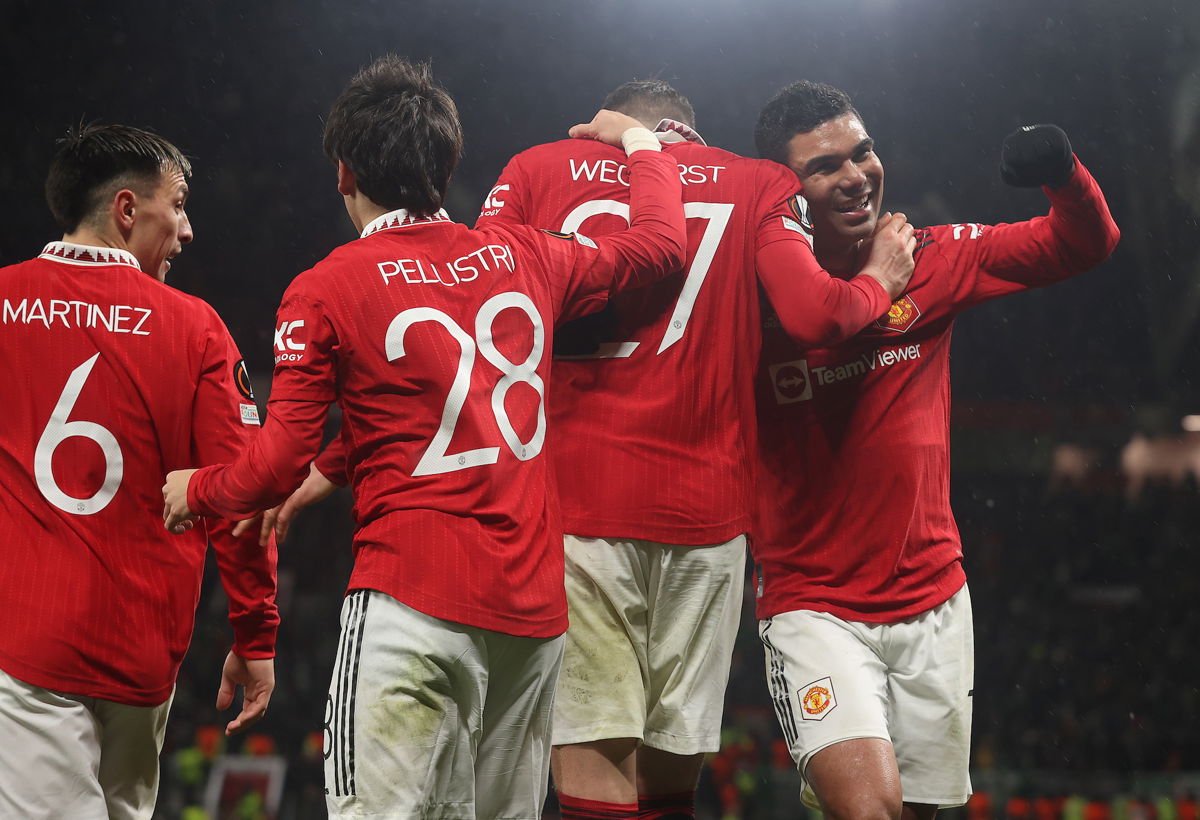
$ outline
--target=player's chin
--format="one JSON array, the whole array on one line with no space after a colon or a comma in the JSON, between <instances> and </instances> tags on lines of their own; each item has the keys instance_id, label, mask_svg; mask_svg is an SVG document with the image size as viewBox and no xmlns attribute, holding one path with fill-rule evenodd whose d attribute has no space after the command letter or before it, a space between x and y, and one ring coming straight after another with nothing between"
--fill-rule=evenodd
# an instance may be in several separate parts
<instances>
[{"instance_id":1,"label":"player's chin","mask_svg":"<svg viewBox=\"0 0 1200 820\"><path fill-rule=\"evenodd\" d=\"M865 217L840 220L835 229L838 235L847 243L853 243L868 239L874 234L877 222L877 217L873 212Z\"/></svg>"}]
</instances>

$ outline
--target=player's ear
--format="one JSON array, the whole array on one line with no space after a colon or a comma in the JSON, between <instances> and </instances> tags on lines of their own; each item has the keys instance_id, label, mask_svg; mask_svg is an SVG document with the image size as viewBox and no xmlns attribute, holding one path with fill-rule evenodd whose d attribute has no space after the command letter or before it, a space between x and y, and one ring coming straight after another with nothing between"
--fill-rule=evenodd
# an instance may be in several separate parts
<instances>
[{"instance_id":1,"label":"player's ear","mask_svg":"<svg viewBox=\"0 0 1200 820\"><path fill-rule=\"evenodd\" d=\"M337 168L338 192L344 196L353 196L357 191L356 179L353 171L342 161L338 159L337 164Z\"/></svg>"},{"instance_id":2,"label":"player's ear","mask_svg":"<svg viewBox=\"0 0 1200 820\"><path fill-rule=\"evenodd\" d=\"M137 196L132 190L123 188L117 191L114 195L110 206L113 217L121 228L125 230L130 230L134 224L137 204Z\"/></svg>"}]
</instances>

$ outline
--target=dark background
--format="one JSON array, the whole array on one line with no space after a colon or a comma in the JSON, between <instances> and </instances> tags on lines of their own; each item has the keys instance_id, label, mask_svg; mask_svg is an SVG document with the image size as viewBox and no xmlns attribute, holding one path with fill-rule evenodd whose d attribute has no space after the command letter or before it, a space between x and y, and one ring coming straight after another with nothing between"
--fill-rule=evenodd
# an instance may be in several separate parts
<instances>
[{"instance_id":1,"label":"dark background","mask_svg":"<svg viewBox=\"0 0 1200 820\"><path fill-rule=\"evenodd\" d=\"M1040 194L1004 188L995 171L1001 138L1021 123L1058 122L1105 189L1126 238L1111 263L1083 280L979 310L959 328L958 396L1175 402L1196 397L1194 347L1198 289L1196 211L1200 199L1200 5L1191 0L983 1L882 0L725 2L372 2L368 0L226 0L173 4L134 0L120 3L6 2L0 34L4 103L0 263L26 259L57 234L39 193L56 137L73 121L99 119L155 128L196 160L190 211L197 237L172 270L172 282L211 301L226 319L261 383L269 366L273 310L288 280L353 235L320 147L322 117L350 74L387 50L432 62L438 79L456 96L467 132L467 154L452 186L451 216L469 223L506 158L533 143L560 137L569 125L589 118L610 88L630 78L665 78L691 97L708 142L752 154L752 126L763 103L776 89L799 77L826 81L850 91L879 145L888 172L887 201L919 223L1018 220L1044 207Z\"/></svg>"},{"instance_id":2,"label":"dark background","mask_svg":"<svg viewBox=\"0 0 1200 820\"><path fill-rule=\"evenodd\" d=\"M170 283L209 300L226 319L264 395L269 381L274 309L290 278L354 235L320 144L322 117L352 72L384 52L427 60L460 105L468 151L452 185L448 211L470 223L508 156L590 118L609 89L631 78L665 78L690 97L709 143L752 155L752 127L762 104L785 83L804 77L846 88L866 120L887 170L887 205L922 223L1015 221L1045 211L1041 193L1006 188L995 172L1001 138L1022 123L1057 122L1103 187L1124 237L1113 259L1080 279L976 308L957 323L953 362L955 390L955 497L975 599L979 664L975 752L976 768L1097 772L1200 769L1196 722L1194 534L1200 523L1195 487L1158 488L1134 502L1124 496L1117 467L1119 449L1134 431L1178 435L1180 415L1200 409L1200 358L1196 354L1200 293L1200 6L1195 0L1005 0L855 0L591 2L426 2L234 0L171 4L136 1L120 3L4 3L0 19L3 126L0 130L0 265L30 258L57 234L40 192L55 139L73 122L99 120L151 127L176 143L195 160L189 211L197 237L171 269ZM292 816L318 816L320 767L305 739L318 730L349 554L345 497L308 514L281 555L280 689L264 730L292 763L285 806ZM187 748L198 725L218 721L209 704L228 637L210 572L193 649L181 679L166 752ZM752 737L754 782L769 783L773 724L762 693L760 656L749 615L730 688L729 730ZM1085 446L1092 470L1085 486L1055 491L1049 470L1054 445ZM197 797L168 769L163 817ZM772 816L761 801L725 809L732 816ZM714 807L719 785L708 783L705 797Z\"/></svg>"}]
</instances>

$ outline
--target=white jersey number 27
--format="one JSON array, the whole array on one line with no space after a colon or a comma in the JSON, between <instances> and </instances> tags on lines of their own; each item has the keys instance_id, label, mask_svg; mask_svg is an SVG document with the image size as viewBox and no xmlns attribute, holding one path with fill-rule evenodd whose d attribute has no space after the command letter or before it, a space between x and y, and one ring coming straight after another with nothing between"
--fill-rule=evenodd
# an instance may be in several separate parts
<instances>
[{"instance_id":1,"label":"white jersey number 27","mask_svg":"<svg viewBox=\"0 0 1200 820\"><path fill-rule=\"evenodd\" d=\"M704 233L686 272L684 283L656 353L661 354L682 338L692 314L694 307L734 208L733 204L697 202L684 203L685 219L705 219ZM600 214L610 214L622 217L628 222L630 218L629 205L615 200L593 200L577 206L565 219L561 228L562 233L575 233L587 219ZM602 345L598 353L573 358L625 358L631 355L640 343L634 342Z\"/></svg>"}]
</instances>

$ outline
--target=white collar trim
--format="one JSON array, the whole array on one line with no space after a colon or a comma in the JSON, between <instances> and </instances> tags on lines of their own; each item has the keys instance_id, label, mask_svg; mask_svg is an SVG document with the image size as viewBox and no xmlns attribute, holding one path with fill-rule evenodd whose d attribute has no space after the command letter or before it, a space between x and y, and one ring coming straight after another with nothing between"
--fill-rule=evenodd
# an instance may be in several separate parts
<instances>
[{"instance_id":1,"label":"white collar trim","mask_svg":"<svg viewBox=\"0 0 1200 820\"><path fill-rule=\"evenodd\" d=\"M118 248L85 245L62 241L52 241L45 246L39 257L56 261L88 266L110 266L116 264L130 266L140 271L141 267L136 258L129 252Z\"/></svg>"},{"instance_id":2,"label":"white collar trim","mask_svg":"<svg viewBox=\"0 0 1200 820\"><path fill-rule=\"evenodd\" d=\"M672 142L687 141L703 145L708 145L696 130L685 124L668 118L662 118L653 130L661 142Z\"/></svg>"},{"instance_id":3,"label":"white collar trim","mask_svg":"<svg viewBox=\"0 0 1200 820\"><path fill-rule=\"evenodd\" d=\"M379 231L393 229L418 224L425 224L451 221L447 213L443 208L433 215L421 217L410 216L405 209L397 209L380 216L364 227L360 237L365 237Z\"/></svg>"}]
</instances>

